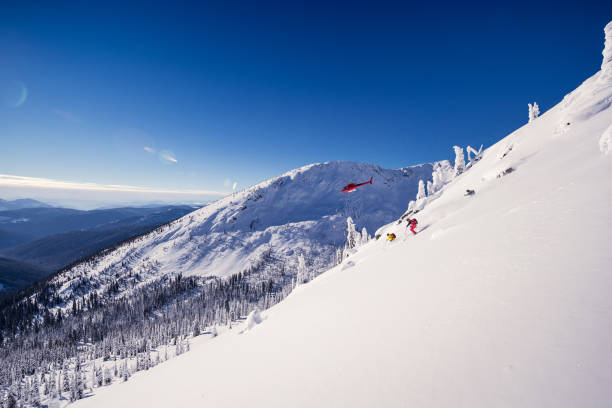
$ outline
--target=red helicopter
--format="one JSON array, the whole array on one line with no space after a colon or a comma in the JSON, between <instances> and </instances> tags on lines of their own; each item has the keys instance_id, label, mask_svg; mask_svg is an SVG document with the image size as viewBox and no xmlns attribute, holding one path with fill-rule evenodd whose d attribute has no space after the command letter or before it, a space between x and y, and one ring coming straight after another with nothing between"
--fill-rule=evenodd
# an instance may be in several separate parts
<instances>
[{"instance_id":1,"label":"red helicopter","mask_svg":"<svg viewBox=\"0 0 612 408\"><path fill-rule=\"evenodd\" d=\"M372 176L369 181L358 184L351 183L343 187L343 188L341 191L341 192L346 193L354 192L358 187L368 184L372 184L373 178Z\"/></svg>"}]
</instances>

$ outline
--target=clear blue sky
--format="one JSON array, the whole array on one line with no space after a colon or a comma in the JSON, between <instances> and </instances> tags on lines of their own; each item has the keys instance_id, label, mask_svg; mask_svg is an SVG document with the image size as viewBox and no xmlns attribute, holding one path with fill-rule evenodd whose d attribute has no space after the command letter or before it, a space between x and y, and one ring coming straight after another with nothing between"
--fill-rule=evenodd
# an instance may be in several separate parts
<instances>
[{"instance_id":1,"label":"clear blue sky","mask_svg":"<svg viewBox=\"0 0 612 408\"><path fill-rule=\"evenodd\" d=\"M175 2L88 2L7 0L0 3L0 79L6 99L0 107L0 174L108 184L120 184L168 189L200 189L228 191L235 180L239 189L308 163L335 160L365 161L391 168L452 157L452 145L490 145L527 121L527 103L535 100L544 111L600 68L604 26L612 17L612 2L576 2L571 5L533 1L522 4L507 1L502 7L487 3L399 2L298 2L203 2L199 5Z\"/></svg>"}]
</instances>

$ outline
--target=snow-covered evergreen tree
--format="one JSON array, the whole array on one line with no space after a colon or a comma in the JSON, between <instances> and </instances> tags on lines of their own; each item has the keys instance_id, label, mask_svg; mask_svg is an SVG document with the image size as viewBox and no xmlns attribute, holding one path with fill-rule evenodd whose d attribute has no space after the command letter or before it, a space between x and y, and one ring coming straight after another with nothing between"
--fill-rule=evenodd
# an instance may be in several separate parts
<instances>
[{"instance_id":1,"label":"snow-covered evergreen tree","mask_svg":"<svg viewBox=\"0 0 612 408\"><path fill-rule=\"evenodd\" d=\"M33 377L32 384L30 391L30 402L34 407L38 407L40 404L40 390L38 374L34 373Z\"/></svg>"},{"instance_id":2,"label":"snow-covered evergreen tree","mask_svg":"<svg viewBox=\"0 0 612 408\"><path fill-rule=\"evenodd\" d=\"M438 191L439 191L443 184L443 180L442 173L441 169L438 167L432 173L432 192L434 193Z\"/></svg>"},{"instance_id":3,"label":"snow-covered evergreen tree","mask_svg":"<svg viewBox=\"0 0 612 408\"><path fill-rule=\"evenodd\" d=\"M420 200L421 199L426 198L427 195L426 194L424 181L421 179L418 184L418 190L416 198L416 200Z\"/></svg>"},{"instance_id":4,"label":"snow-covered evergreen tree","mask_svg":"<svg viewBox=\"0 0 612 408\"><path fill-rule=\"evenodd\" d=\"M341 248L337 248L336 253L336 265L340 264L342 262L343 258L343 251Z\"/></svg>"},{"instance_id":5,"label":"snow-covered evergreen tree","mask_svg":"<svg viewBox=\"0 0 612 408\"><path fill-rule=\"evenodd\" d=\"M104 385L108 385L111 384L112 380L111 372L109 367L105 367L103 376L104 378Z\"/></svg>"},{"instance_id":6,"label":"snow-covered evergreen tree","mask_svg":"<svg viewBox=\"0 0 612 408\"><path fill-rule=\"evenodd\" d=\"M70 381L68 371L65 367L63 371L62 370L63 382L62 389L65 393L69 393L70 391Z\"/></svg>"},{"instance_id":7,"label":"snow-covered evergreen tree","mask_svg":"<svg viewBox=\"0 0 612 408\"><path fill-rule=\"evenodd\" d=\"M409 203L408 207L407 212L410 213L414 211L416 206L416 202L413 200L412 199Z\"/></svg>"},{"instance_id":8,"label":"snow-covered evergreen tree","mask_svg":"<svg viewBox=\"0 0 612 408\"><path fill-rule=\"evenodd\" d=\"M529 103L528 105L529 109L529 120L528 122L530 123L538 117L540 113L539 107L535 101L533 104L533 105Z\"/></svg>"},{"instance_id":9,"label":"snow-covered evergreen tree","mask_svg":"<svg viewBox=\"0 0 612 408\"><path fill-rule=\"evenodd\" d=\"M76 376L80 376L78 372L74 372L72 376L72 380L70 383L69 398L71 402L73 402L79 399L78 392L79 385L79 381Z\"/></svg>"},{"instance_id":10,"label":"snow-covered evergreen tree","mask_svg":"<svg viewBox=\"0 0 612 408\"><path fill-rule=\"evenodd\" d=\"M464 155L463 148L462 148L458 146L453 146L455 153L454 175L455 177L461 174L465 171L465 159Z\"/></svg>"},{"instance_id":11,"label":"snow-covered evergreen tree","mask_svg":"<svg viewBox=\"0 0 612 408\"><path fill-rule=\"evenodd\" d=\"M356 230L355 225L351 217L347 217L347 238L345 247L349 251L357 247L359 242L359 235ZM348 251L345 251L345 256L349 255Z\"/></svg>"},{"instance_id":12,"label":"snow-covered evergreen tree","mask_svg":"<svg viewBox=\"0 0 612 408\"><path fill-rule=\"evenodd\" d=\"M127 357L124 361L122 369L122 376L124 381L128 381L129 377L130 379L130 374L129 369L127 363Z\"/></svg>"},{"instance_id":13,"label":"snow-covered evergreen tree","mask_svg":"<svg viewBox=\"0 0 612 408\"><path fill-rule=\"evenodd\" d=\"M51 399L53 399L57 398L57 383L56 372L54 368L51 368L49 375L49 390L48 394Z\"/></svg>"},{"instance_id":14,"label":"snow-covered evergreen tree","mask_svg":"<svg viewBox=\"0 0 612 408\"><path fill-rule=\"evenodd\" d=\"M361 245L364 245L368 243L370 239L366 228L364 227L362 228L361 237Z\"/></svg>"},{"instance_id":15,"label":"snow-covered evergreen tree","mask_svg":"<svg viewBox=\"0 0 612 408\"><path fill-rule=\"evenodd\" d=\"M297 281L296 285L299 285L307 281L306 273L307 275L307 273L305 260L303 254L299 254L298 257L297 278L296 276Z\"/></svg>"},{"instance_id":16,"label":"snow-covered evergreen tree","mask_svg":"<svg viewBox=\"0 0 612 408\"><path fill-rule=\"evenodd\" d=\"M427 182L427 195L430 196L435 192L433 186L433 182L429 180Z\"/></svg>"},{"instance_id":17,"label":"snow-covered evergreen tree","mask_svg":"<svg viewBox=\"0 0 612 408\"><path fill-rule=\"evenodd\" d=\"M103 373L101 365L96 367L94 364L95 380L95 382L98 387L101 387L103 384Z\"/></svg>"}]
</instances>

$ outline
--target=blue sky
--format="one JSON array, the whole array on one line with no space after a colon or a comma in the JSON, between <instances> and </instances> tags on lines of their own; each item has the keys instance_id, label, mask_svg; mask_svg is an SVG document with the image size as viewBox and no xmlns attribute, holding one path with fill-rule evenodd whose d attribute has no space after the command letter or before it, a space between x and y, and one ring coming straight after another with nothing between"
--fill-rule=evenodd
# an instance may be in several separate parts
<instances>
[{"instance_id":1,"label":"blue sky","mask_svg":"<svg viewBox=\"0 0 612 408\"><path fill-rule=\"evenodd\" d=\"M335 160L365 161L393 168L452 157L452 145L490 145L527 121L527 103L536 100L544 112L600 68L604 26L612 17L612 3L597 2L568 5L541 2L493 4L463 3L310 2L203 2L199 5L176 2L105 2L92 6L89 2L7 1L0 3L0 139L0 174L76 182L135 186L158 191L230 191L235 181L239 189L308 163Z\"/></svg>"}]
</instances>

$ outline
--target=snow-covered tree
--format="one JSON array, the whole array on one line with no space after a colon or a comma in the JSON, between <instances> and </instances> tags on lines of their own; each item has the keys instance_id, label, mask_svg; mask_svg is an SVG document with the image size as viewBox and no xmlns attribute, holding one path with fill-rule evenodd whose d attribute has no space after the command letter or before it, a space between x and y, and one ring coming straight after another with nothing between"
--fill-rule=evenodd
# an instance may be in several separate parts
<instances>
[{"instance_id":1,"label":"snow-covered tree","mask_svg":"<svg viewBox=\"0 0 612 408\"><path fill-rule=\"evenodd\" d=\"M95 382L98 387L101 387L103 384L103 374L102 367L100 366L95 367L94 365L95 378Z\"/></svg>"},{"instance_id":2,"label":"snow-covered tree","mask_svg":"<svg viewBox=\"0 0 612 408\"><path fill-rule=\"evenodd\" d=\"M105 367L103 377L104 375L104 383L105 385L109 385L112 381L112 378L111 373L109 367Z\"/></svg>"},{"instance_id":3,"label":"snow-covered tree","mask_svg":"<svg viewBox=\"0 0 612 408\"><path fill-rule=\"evenodd\" d=\"M413 200L412 199L409 203L407 211L407 213L410 213L414 211L415 210L416 202Z\"/></svg>"},{"instance_id":4,"label":"snow-covered tree","mask_svg":"<svg viewBox=\"0 0 612 408\"><path fill-rule=\"evenodd\" d=\"M428 180L427 183L427 195L430 196L436 191L434 191L433 182L429 180Z\"/></svg>"},{"instance_id":5,"label":"snow-covered tree","mask_svg":"<svg viewBox=\"0 0 612 408\"><path fill-rule=\"evenodd\" d=\"M465 171L465 159L464 155L463 148L462 148L458 146L453 146L455 153L454 175L455 177L461 174Z\"/></svg>"},{"instance_id":6,"label":"snow-covered tree","mask_svg":"<svg viewBox=\"0 0 612 408\"><path fill-rule=\"evenodd\" d=\"M128 381L128 380L130 377L129 366L128 368L127 361L127 357L124 361L122 369L122 376L124 381Z\"/></svg>"},{"instance_id":7,"label":"snow-covered tree","mask_svg":"<svg viewBox=\"0 0 612 408\"><path fill-rule=\"evenodd\" d=\"M50 371L49 378L49 390L48 395L53 399L57 398L57 382L56 373L55 369L52 368Z\"/></svg>"},{"instance_id":8,"label":"snow-covered tree","mask_svg":"<svg viewBox=\"0 0 612 408\"><path fill-rule=\"evenodd\" d=\"M193 333L193 337L196 337L200 335L200 329L198 321L196 320L194 324Z\"/></svg>"},{"instance_id":9,"label":"snow-covered tree","mask_svg":"<svg viewBox=\"0 0 612 408\"><path fill-rule=\"evenodd\" d=\"M72 379L70 383L69 398L71 402L73 402L79 399L80 399L79 391L80 387L80 373L76 371L72 374Z\"/></svg>"},{"instance_id":10,"label":"snow-covered tree","mask_svg":"<svg viewBox=\"0 0 612 408\"><path fill-rule=\"evenodd\" d=\"M14 386L12 386L7 393L5 399L4 403L4 407L9 408L16 408L18 399L17 396L17 391Z\"/></svg>"},{"instance_id":11,"label":"snow-covered tree","mask_svg":"<svg viewBox=\"0 0 612 408\"><path fill-rule=\"evenodd\" d=\"M30 391L30 403L34 406L36 407L40 405L40 389L38 375L39 374L35 373L34 374Z\"/></svg>"},{"instance_id":12,"label":"snow-covered tree","mask_svg":"<svg viewBox=\"0 0 612 408\"><path fill-rule=\"evenodd\" d=\"M356 230L355 225L351 217L347 217L347 233L346 248L349 250L353 249L357 247L359 242L359 235Z\"/></svg>"},{"instance_id":13,"label":"snow-covered tree","mask_svg":"<svg viewBox=\"0 0 612 408\"><path fill-rule=\"evenodd\" d=\"M472 164L482 158L482 151L483 145L481 145L479 150L477 152L475 149L468 145L466 149L468 157L468 161ZM473 158L472 159L471 154L475 154Z\"/></svg>"},{"instance_id":14,"label":"snow-covered tree","mask_svg":"<svg viewBox=\"0 0 612 408\"><path fill-rule=\"evenodd\" d=\"M426 198L425 185L423 180L421 179L418 184L418 190L416 198L416 200L420 200L421 199Z\"/></svg>"},{"instance_id":15,"label":"snow-covered tree","mask_svg":"<svg viewBox=\"0 0 612 408\"><path fill-rule=\"evenodd\" d=\"M437 167L432 173L432 192L434 193L438 191L439 191L443 184L443 177L441 168Z\"/></svg>"},{"instance_id":16,"label":"snow-covered tree","mask_svg":"<svg viewBox=\"0 0 612 408\"><path fill-rule=\"evenodd\" d=\"M532 106L532 104L528 104L529 110L529 123L530 123L538 117L540 113L539 107L537 103L535 101Z\"/></svg>"},{"instance_id":17,"label":"snow-covered tree","mask_svg":"<svg viewBox=\"0 0 612 408\"><path fill-rule=\"evenodd\" d=\"M341 248L337 248L336 253L336 265L341 263L343 259L343 250Z\"/></svg>"},{"instance_id":18,"label":"snow-covered tree","mask_svg":"<svg viewBox=\"0 0 612 408\"><path fill-rule=\"evenodd\" d=\"M361 237L361 245L364 245L368 243L370 239L366 228L364 227L362 228Z\"/></svg>"},{"instance_id":19,"label":"snow-covered tree","mask_svg":"<svg viewBox=\"0 0 612 408\"><path fill-rule=\"evenodd\" d=\"M71 392L70 391L70 382L68 373L67 369L64 369L62 373L63 377L63 381L62 390L67 393Z\"/></svg>"},{"instance_id":20,"label":"snow-covered tree","mask_svg":"<svg viewBox=\"0 0 612 408\"><path fill-rule=\"evenodd\" d=\"M296 280L297 278L297 283L295 284L299 285L307 281L306 273L307 275L307 273L305 261L303 254L299 254L298 257L298 262L297 275Z\"/></svg>"}]
</instances>

